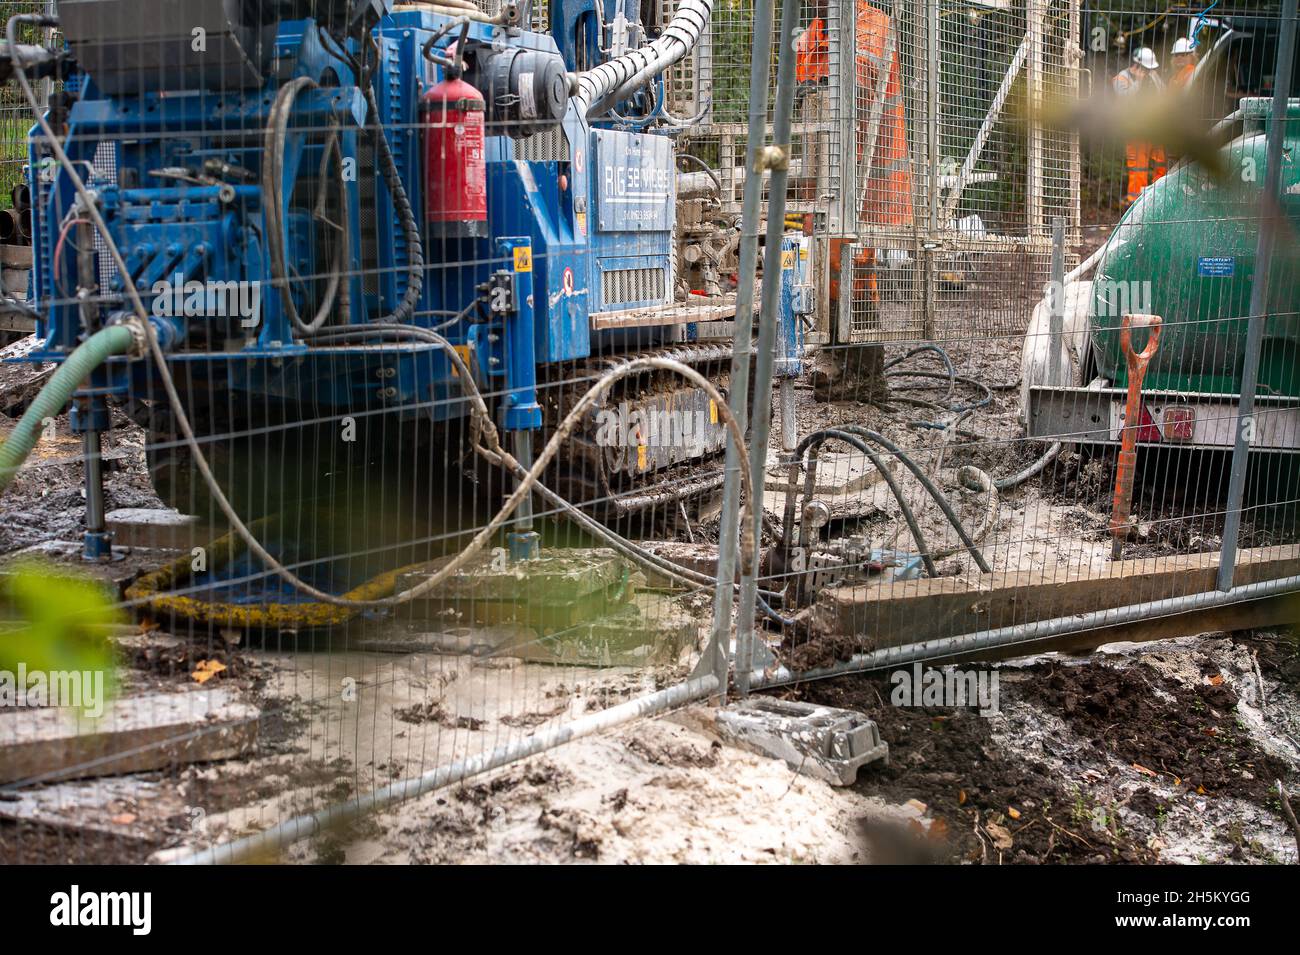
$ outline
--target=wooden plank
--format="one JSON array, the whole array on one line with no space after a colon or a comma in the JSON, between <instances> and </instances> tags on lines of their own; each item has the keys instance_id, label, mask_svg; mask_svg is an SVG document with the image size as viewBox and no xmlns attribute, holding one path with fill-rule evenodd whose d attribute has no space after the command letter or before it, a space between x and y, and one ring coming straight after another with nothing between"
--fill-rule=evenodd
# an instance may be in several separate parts
<instances>
[{"instance_id":1,"label":"wooden plank","mask_svg":"<svg viewBox=\"0 0 1300 955\"><path fill-rule=\"evenodd\" d=\"M677 303L595 313L590 316L591 326L594 330L717 321L735 316L735 303L711 304L714 300L710 299L699 305Z\"/></svg>"},{"instance_id":2,"label":"wooden plank","mask_svg":"<svg viewBox=\"0 0 1300 955\"><path fill-rule=\"evenodd\" d=\"M1214 590L1219 556L1216 552L1111 562L1103 570L1005 572L985 575L972 585L956 578L928 578L912 581L886 581L821 591L814 606L812 625L815 635L855 636L862 651L944 637L979 633L1000 628ZM1237 582L1244 584L1300 574L1300 545L1242 550Z\"/></svg>"},{"instance_id":3,"label":"wooden plank","mask_svg":"<svg viewBox=\"0 0 1300 955\"><path fill-rule=\"evenodd\" d=\"M164 693L115 700L98 720L84 718L77 709L64 708L30 708L0 716L0 784L38 777L43 781L112 775L157 769L181 763L219 760L235 757L249 750L256 740L259 710L239 701L233 690L221 688L168 694Z\"/></svg>"},{"instance_id":4,"label":"wooden plank","mask_svg":"<svg viewBox=\"0 0 1300 955\"><path fill-rule=\"evenodd\" d=\"M1267 628L1294 624L1300 620L1300 602L1294 594L1217 607L1208 608L1052 637L1015 646L982 651L944 660L949 663L1004 660L1047 651L1086 653L1105 645L1121 642L1137 643L1203 634Z\"/></svg>"}]
</instances>

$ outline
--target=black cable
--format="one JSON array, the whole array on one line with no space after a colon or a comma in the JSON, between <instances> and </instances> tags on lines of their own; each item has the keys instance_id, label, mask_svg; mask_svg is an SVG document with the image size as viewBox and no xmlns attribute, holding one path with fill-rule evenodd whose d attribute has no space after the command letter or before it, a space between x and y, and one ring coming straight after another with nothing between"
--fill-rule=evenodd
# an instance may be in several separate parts
<instances>
[{"instance_id":1,"label":"black cable","mask_svg":"<svg viewBox=\"0 0 1300 955\"><path fill-rule=\"evenodd\" d=\"M369 111L376 124L376 141L380 162L380 170L406 234L408 261L406 289L402 299L389 316L379 319L380 322L403 323L413 315L422 291L424 266L423 241L419 226L396 165L395 159L380 120L380 113L372 82L367 82L363 88Z\"/></svg>"},{"instance_id":2,"label":"black cable","mask_svg":"<svg viewBox=\"0 0 1300 955\"><path fill-rule=\"evenodd\" d=\"M913 511L897 479L881 456L855 433L835 428L828 428L814 433L803 439L795 450L795 459L802 462L809 449L815 445L819 445L829 438L834 438L850 445L867 456L886 482L898 503L920 553L928 575L935 578L939 575L930 553L930 549Z\"/></svg>"},{"instance_id":3,"label":"black cable","mask_svg":"<svg viewBox=\"0 0 1300 955\"><path fill-rule=\"evenodd\" d=\"M936 344L926 343L913 348L903 355L887 361L883 366L886 371L919 354L928 353L933 353L939 356L945 367L948 374L949 388L945 399L951 398L957 381L957 375L951 358L945 350ZM911 374L906 372L898 374Z\"/></svg>"},{"instance_id":4,"label":"black cable","mask_svg":"<svg viewBox=\"0 0 1300 955\"><path fill-rule=\"evenodd\" d=\"M958 412L978 409L989 405L993 399L992 389L986 384L975 379L964 376L951 376L935 372L917 371L898 371L892 376L949 380L975 388L982 392L982 398L972 403L954 406L946 410Z\"/></svg>"},{"instance_id":5,"label":"black cable","mask_svg":"<svg viewBox=\"0 0 1300 955\"><path fill-rule=\"evenodd\" d=\"M701 158L688 153L680 153L677 158L680 160L689 160L697 164L699 168L707 174L714 184L719 194L723 193L723 188L721 180L717 172L711 167Z\"/></svg>"},{"instance_id":6,"label":"black cable","mask_svg":"<svg viewBox=\"0 0 1300 955\"><path fill-rule=\"evenodd\" d=\"M843 431L854 434L878 444L903 462L936 502L955 530L980 570L985 573L991 572L990 566L946 497L913 459L897 445L883 435L860 426L843 425Z\"/></svg>"}]
</instances>

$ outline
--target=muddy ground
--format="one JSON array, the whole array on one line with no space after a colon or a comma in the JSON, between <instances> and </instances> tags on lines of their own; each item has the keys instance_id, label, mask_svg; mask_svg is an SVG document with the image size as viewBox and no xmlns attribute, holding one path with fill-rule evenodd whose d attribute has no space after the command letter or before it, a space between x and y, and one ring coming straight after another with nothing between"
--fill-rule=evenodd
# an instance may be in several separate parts
<instances>
[{"instance_id":1,"label":"muddy ground","mask_svg":"<svg viewBox=\"0 0 1300 955\"><path fill-rule=\"evenodd\" d=\"M926 848L935 861L1001 863L1295 862L1296 845L1282 815L1275 780L1293 787L1299 757L1296 684L1300 655L1293 633L1264 632L1189 638L1144 646L1113 646L1094 659L1048 656L1001 667L1001 714L985 718L970 710L930 708L904 709L889 704L892 687L886 678L850 677L805 686L796 692L801 699L869 711L892 746L890 765L861 778L856 788L898 800L919 799L928 803L934 820Z\"/></svg>"},{"instance_id":2,"label":"muddy ground","mask_svg":"<svg viewBox=\"0 0 1300 955\"><path fill-rule=\"evenodd\" d=\"M777 691L779 695L859 710L875 720L890 748L889 763L866 766L853 786L842 789L796 774L788 764L725 743L713 725L711 708L697 706L576 741L550 753L424 796L293 846L284 861L373 863L550 862L659 863L771 862L1024 864L1055 863L1287 863L1298 859L1273 783L1279 778L1293 790L1300 761L1300 651L1293 633L1207 634L1146 645L1114 645L1087 659L1050 654L1000 666L1000 713L985 717L970 709L895 707L887 676L850 676ZM286 653L263 648L228 651L222 682L242 688L264 711L257 750L237 760L62 785L54 801L65 809L91 800L62 827L0 823L0 857L9 862L168 860L178 848L210 845L418 774L454 755L476 752L649 690L645 674L532 666L426 654ZM126 655L134 683L185 690L192 653L154 632ZM351 705L332 690L351 677L362 695Z\"/></svg>"}]
</instances>

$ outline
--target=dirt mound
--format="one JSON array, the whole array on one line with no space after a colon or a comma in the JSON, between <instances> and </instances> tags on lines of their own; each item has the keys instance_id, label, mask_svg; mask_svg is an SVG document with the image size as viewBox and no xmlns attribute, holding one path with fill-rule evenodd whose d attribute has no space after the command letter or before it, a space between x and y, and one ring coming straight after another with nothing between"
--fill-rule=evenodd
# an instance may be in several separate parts
<instances>
[{"instance_id":1,"label":"dirt mound","mask_svg":"<svg viewBox=\"0 0 1300 955\"><path fill-rule=\"evenodd\" d=\"M902 802L912 799L924 802L936 822L923 841L918 838L910 861L1054 863L1067 862L1152 862L1155 856L1142 845L1131 841L1118 825L1099 832L1090 823L1094 814L1078 794L1067 790L1045 765L1008 756L993 740L990 722L972 710L895 707L889 703L890 685L884 677L859 675L802 686L800 699L859 710L873 718L890 746L890 764L862 773L856 786L864 793ZM864 833L869 842L879 843L878 833Z\"/></svg>"},{"instance_id":2,"label":"dirt mound","mask_svg":"<svg viewBox=\"0 0 1300 955\"><path fill-rule=\"evenodd\" d=\"M1166 680L1145 662L1128 667L1043 665L1041 679L1025 681L1019 689L1023 697L1059 714L1073 729L1099 752L1131 765L1178 780L1188 793L1237 796L1259 804L1267 800L1274 778L1286 779L1290 771L1284 762L1260 751L1243 731L1234 715L1239 697L1218 673L1206 674L1205 683L1191 687Z\"/></svg>"}]
</instances>

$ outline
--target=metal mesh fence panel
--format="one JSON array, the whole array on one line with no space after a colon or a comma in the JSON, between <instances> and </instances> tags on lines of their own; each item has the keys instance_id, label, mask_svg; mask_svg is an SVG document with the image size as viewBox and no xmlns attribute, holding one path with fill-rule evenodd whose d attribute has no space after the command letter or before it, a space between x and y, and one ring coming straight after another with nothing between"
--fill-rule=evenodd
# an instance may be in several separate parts
<instances>
[{"instance_id":1,"label":"metal mesh fence panel","mask_svg":"<svg viewBox=\"0 0 1300 955\"><path fill-rule=\"evenodd\" d=\"M1285 160L1271 186L1261 173L1270 140L1284 157L1292 128L1272 119L1275 102L1291 116L1278 58L1293 27L1276 4L1267 9L1171 10L1160 4L939 4L896 9L913 183L910 220L870 228L841 251L838 317L810 381L778 382L791 393L781 412L797 419L786 453L768 459L773 513L784 507L777 553L787 597L803 608L757 646L757 683L897 664L1102 642L1105 635L1176 633L1197 612L1286 590L1293 570L1295 485L1289 373L1281 370L1296 292L1282 276L1296 254L1294 222L1268 211L1288 190ZM887 106L871 95L856 105L868 131ZM926 23L937 24L937 49L928 46ZM1271 383L1255 388L1253 362Z\"/></svg>"},{"instance_id":2,"label":"metal mesh fence panel","mask_svg":"<svg viewBox=\"0 0 1300 955\"><path fill-rule=\"evenodd\" d=\"M58 3L67 50L77 58L44 130L32 137L37 169L25 169L32 105L13 87L13 177L34 187L32 280L10 303L37 331L5 352L27 363L6 370L6 450L30 443L36 450L5 465L6 504L33 516L10 523L4 543L8 617L20 635L36 627L21 588L33 587L46 608L82 599L87 617L58 623L90 646L85 706L38 694L3 710L0 783L10 790L0 838L6 860L141 860L234 845L237 853L285 851L302 834L318 838L295 852L323 860L353 836L312 815L362 817L596 730L710 695L719 683L701 663L712 588L708 559L689 543L717 516L699 505L720 483L730 349L692 334L695 320L727 309L735 288L698 304L678 286L675 142L654 121L656 108L695 93L699 48L659 88L658 74L605 103L611 87L578 110L567 74L648 49L674 19L670 6L643 23L610 9L609 23L588 10L553 36L545 4L456 11L409 3L358 27L327 4L307 4L261 28L200 4L174 8L143 36L118 21L131 4ZM451 851L430 834L393 851L429 859ZM33 674L52 665L38 654L23 663ZM75 362L104 342L91 370ZM26 58L33 85L45 63ZM111 337L133 327L134 346Z\"/></svg>"},{"instance_id":3,"label":"metal mesh fence panel","mask_svg":"<svg viewBox=\"0 0 1300 955\"><path fill-rule=\"evenodd\" d=\"M28 88L5 86L5 182L30 192L27 218L4 243L6 364L0 365L0 544L8 641L0 666L24 692L0 710L0 858L15 861L449 860L480 852L527 858L493 822L491 796L513 791L532 816L556 788L584 785L614 806L661 767L708 769L716 756L620 736L619 748L546 756L557 745L705 699L858 671L939 665L1280 620L1299 565L1295 521L1300 395L1296 381L1296 79L1279 70L1295 27L1276 3L1201 10L1135 0L811 0L793 8L747 0L612 4L395 3L382 18L351 18L347 3L287 3L255 23L199 3L67 0L53 22L22 21ZM600 855L581 814L545 807L537 823L570 858ZM787 11L798 21L789 42L760 47Z\"/></svg>"}]
</instances>

